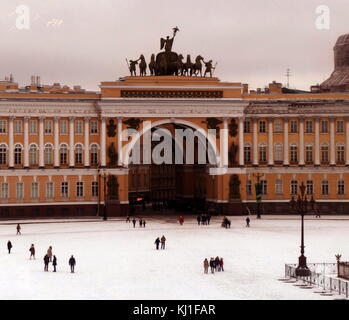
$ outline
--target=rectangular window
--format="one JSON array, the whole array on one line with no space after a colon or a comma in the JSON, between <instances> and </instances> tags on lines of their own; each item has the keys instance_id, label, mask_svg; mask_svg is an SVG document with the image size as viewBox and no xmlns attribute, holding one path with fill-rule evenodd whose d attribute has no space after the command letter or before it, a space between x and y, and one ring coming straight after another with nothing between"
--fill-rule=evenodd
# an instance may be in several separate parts
<instances>
[{"instance_id":1,"label":"rectangular window","mask_svg":"<svg viewBox=\"0 0 349 320\"><path fill-rule=\"evenodd\" d=\"M311 180L307 180L306 185L306 193L309 197L309 195L313 195L313 181Z\"/></svg>"},{"instance_id":2,"label":"rectangular window","mask_svg":"<svg viewBox=\"0 0 349 320\"><path fill-rule=\"evenodd\" d=\"M7 133L7 120L0 120L0 133Z\"/></svg>"},{"instance_id":3,"label":"rectangular window","mask_svg":"<svg viewBox=\"0 0 349 320\"><path fill-rule=\"evenodd\" d=\"M313 147L311 146L306 146L306 162L308 163L312 163L313 161Z\"/></svg>"},{"instance_id":4,"label":"rectangular window","mask_svg":"<svg viewBox=\"0 0 349 320\"><path fill-rule=\"evenodd\" d=\"M337 162L340 163L344 163L345 159L345 149L344 145L338 145L337 148Z\"/></svg>"},{"instance_id":5,"label":"rectangular window","mask_svg":"<svg viewBox=\"0 0 349 320\"><path fill-rule=\"evenodd\" d=\"M264 120L260 120L259 123L259 132L262 133L266 133L266 121Z\"/></svg>"},{"instance_id":6,"label":"rectangular window","mask_svg":"<svg viewBox=\"0 0 349 320\"><path fill-rule=\"evenodd\" d=\"M259 161L262 162L266 162L267 160L267 147L263 145L262 144L259 148Z\"/></svg>"},{"instance_id":7,"label":"rectangular window","mask_svg":"<svg viewBox=\"0 0 349 320\"><path fill-rule=\"evenodd\" d=\"M305 125L306 125L305 132L308 133L312 133L313 131L313 121L311 120L306 120Z\"/></svg>"},{"instance_id":8,"label":"rectangular window","mask_svg":"<svg viewBox=\"0 0 349 320\"><path fill-rule=\"evenodd\" d=\"M296 120L291 120L290 123L290 133L298 133L298 121Z\"/></svg>"},{"instance_id":9,"label":"rectangular window","mask_svg":"<svg viewBox=\"0 0 349 320\"><path fill-rule=\"evenodd\" d=\"M326 120L321 120L321 133L328 133L328 121Z\"/></svg>"},{"instance_id":10,"label":"rectangular window","mask_svg":"<svg viewBox=\"0 0 349 320\"><path fill-rule=\"evenodd\" d=\"M337 133L344 133L344 121L342 120L337 120L337 126L336 124L337 129Z\"/></svg>"},{"instance_id":11,"label":"rectangular window","mask_svg":"<svg viewBox=\"0 0 349 320\"><path fill-rule=\"evenodd\" d=\"M83 121L81 120L76 120L75 123L75 133L78 134L82 134L83 132Z\"/></svg>"},{"instance_id":12,"label":"rectangular window","mask_svg":"<svg viewBox=\"0 0 349 320\"><path fill-rule=\"evenodd\" d=\"M275 120L274 123L274 132L277 133L281 133L283 132L282 121L280 120Z\"/></svg>"},{"instance_id":13,"label":"rectangular window","mask_svg":"<svg viewBox=\"0 0 349 320\"><path fill-rule=\"evenodd\" d=\"M262 195L266 195L267 193L267 181L265 180L260 180L261 189L261 193Z\"/></svg>"},{"instance_id":14,"label":"rectangular window","mask_svg":"<svg viewBox=\"0 0 349 320\"><path fill-rule=\"evenodd\" d=\"M68 120L63 119L61 120L60 121L60 134L68 134Z\"/></svg>"},{"instance_id":15,"label":"rectangular window","mask_svg":"<svg viewBox=\"0 0 349 320\"><path fill-rule=\"evenodd\" d=\"M54 186L53 182L48 182L46 185L46 198L48 199L52 199L54 196Z\"/></svg>"},{"instance_id":16,"label":"rectangular window","mask_svg":"<svg viewBox=\"0 0 349 320\"><path fill-rule=\"evenodd\" d=\"M246 185L246 194L248 195L252 195L252 182L251 180L247 180Z\"/></svg>"},{"instance_id":17,"label":"rectangular window","mask_svg":"<svg viewBox=\"0 0 349 320\"><path fill-rule=\"evenodd\" d=\"M61 196L64 198L68 198L69 194L68 186L68 182L65 181L61 183Z\"/></svg>"},{"instance_id":18,"label":"rectangular window","mask_svg":"<svg viewBox=\"0 0 349 320\"><path fill-rule=\"evenodd\" d=\"M329 161L329 147L327 145L323 145L322 147L321 145L321 162L324 162L325 163Z\"/></svg>"},{"instance_id":19,"label":"rectangular window","mask_svg":"<svg viewBox=\"0 0 349 320\"><path fill-rule=\"evenodd\" d=\"M92 184L92 197L98 197L98 183L97 181L93 181Z\"/></svg>"},{"instance_id":20,"label":"rectangular window","mask_svg":"<svg viewBox=\"0 0 349 320\"><path fill-rule=\"evenodd\" d=\"M90 134L98 134L98 122L95 120L91 120L90 123Z\"/></svg>"},{"instance_id":21,"label":"rectangular window","mask_svg":"<svg viewBox=\"0 0 349 320\"><path fill-rule=\"evenodd\" d=\"M298 188L298 181L296 180L292 180L291 183L291 191L290 189L291 195L295 196L296 194L297 196Z\"/></svg>"},{"instance_id":22,"label":"rectangular window","mask_svg":"<svg viewBox=\"0 0 349 320\"><path fill-rule=\"evenodd\" d=\"M24 186L22 182L20 182L16 184L16 199L18 200L22 200L24 195Z\"/></svg>"},{"instance_id":23,"label":"rectangular window","mask_svg":"<svg viewBox=\"0 0 349 320\"><path fill-rule=\"evenodd\" d=\"M298 162L298 147L293 145L290 148L290 161L294 163Z\"/></svg>"},{"instance_id":24,"label":"rectangular window","mask_svg":"<svg viewBox=\"0 0 349 320\"><path fill-rule=\"evenodd\" d=\"M44 125L44 130L45 134L52 134L53 130L52 125L52 120L45 120Z\"/></svg>"},{"instance_id":25,"label":"rectangular window","mask_svg":"<svg viewBox=\"0 0 349 320\"><path fill-rule=\"evenodd\" d=\"M249 146L245 146L244 149L244 162L246 163L250 163L251 161L251 147Z\"/></svg>"},{"instance_id":26,"label":"rectangular window","mask_svg":"<svg viewBox=\"0 0 349 320\"><path fill-rule=\"evenodd\" d=\"M329 184L327 180L323 180L325 181L322 181L322 184L321 189L322 195L329 195Z\"/></svg>"},{"instance_id":27,"label":"rectangular window","mask_svg":"<svg viewBox=\"0 0 349 320\"><path fill-rule=\"evenodd\" d=\"M9 197L9 192L8 183L2 183L1 186L1 199L3 200L7 200Z\"/></svg>"},{"instance_id":28,"label":"rectangular window","mask_svg":"<svg viewBox=\"0 0 349 320\"><path fill-rule=\"evenodd\" d=\"M83 197L84 193L84 191L83 182L79 181L78 183L77 181L76 188L77 186L76 193L77 197Z\"/></svg>"},{"instance_id":29,"label":"rectangular window","mask_svg":"<svg viewBox=\"0 0 349 320\"><path fill-rule=\"evenodd\" d=\"M345 189L344 180L339 180L337 185L337 189L338 195L344 195L345 193Z\"/></svg>"},{"instance_id":30,"label":"rectangular window","mask_svg":"<svg viewBox=\"0 0 349 320\"><path fill-rule=\"evenodd\" d=\"M275 183L275 193L280 195L283 194L283 186L282 181L281 179L277 179Z\"/></svg>"},{"instance_id":31,"label":"rectangular window","mask_svg":"<svg viewBox=\"0 0 349 320\"><path fill-rule=\"evenodd\" d=\"M31 198L34 199L38 199L39 195L39 184L37 182L33 182L31 185Z\"/></svg>"},{"instance_id":32,"label":"rectangular window","mask_svg":"<svg viewBox=\"0 0 349 320\"><path fill-rule=\"evenodd\" d=\"M30 120L29 123L29 133L32 134L37 134L37 120Z\"/></svg>"},{"instance_id":33,"label":"rectangular window","mask_svg":"<svg viewBox=\"0 0 349 320\"><path fill-rule=\"evenodd\" d=\"M21 134L22 132L22 120L15 120L14 123L14 133L17 134Z\"/></svg>"}]
</instances>

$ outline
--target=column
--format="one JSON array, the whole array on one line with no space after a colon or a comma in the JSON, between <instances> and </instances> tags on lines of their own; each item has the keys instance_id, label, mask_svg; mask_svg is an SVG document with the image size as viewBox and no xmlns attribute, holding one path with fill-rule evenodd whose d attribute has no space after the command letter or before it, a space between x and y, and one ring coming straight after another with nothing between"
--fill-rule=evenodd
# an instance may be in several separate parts
<instances>
[{"instance_id":1,"label":"column","mask_svg":"<svg viewBox=\"0 0 349 320\"><path fill-rule=\"evenodd\" d=\"M27 168L29 167L29 121L30 117L26 116L25 118L24 116L24 144L23 148L24 156L24 167Z\"/></svg>"},{"instance_id":2,"label":"column","mask_svg":"<svg viewBox=\"0 0 349 320\"><path fill-rule=\"evenodd\" d=\"M223 128L222 133L220 136L220 152L221 158L220 156L221 161L220 166L223 167L228 167L228 147L229 143L228 126L228 119L230 118L223 118Z\"/></svg>"},{"instance_id":3,"label":"column","mask_svg":"<svg viewBox=\"0 0 349 320\"><path fill-rule=\"evenodd\" d=\"M345 118L346 122L346 148L345 146L346 154L346 165L349 166L349 117L347 117Z\"/></svg>"},{"instance_id":4,"label":"column","mask_svg":"<svg viewBox=\"0 0 349 320\"><path fill-rule=\"evenodd\" d=\"M14 167L14 118L15 117L11 116L9 118L9 166L10 168Z\"/></svg>"},{"instance_id":5,"label":"column","mask_svg":"<svg viewBox=\"0 0 349 320\"><path fill-rule=\"evenodd\" d=\"M273 139L273 118L269 117L271 118L268 118L268 164L269 166L273 166L274 164Z\"/></svg>"},{"instance_id":6,"label":"column","mask_svg":"<svg viewBox=\"0 0 349 320\"><path fill-rule=\"evenodd\" d=\"M84 158L84 165L85 167L89 167L90 166L90 162L89 151L90 151L89 144L89 123L90 119L89 117L85 117L84 120Z\"/></svg>"},{"instance_id":7,"label":"column","mask_svg":"<svg viewBox=\"0 0 349 320\"><path fill-rule=\"evenodd\" d=\"M239 164L240 166L244 166L244 119L245 118L241 117L239 119Z\"/></svg>"},{"instance_id":8,"label":"column","mask_svg":"<svg viewBox=\"0 0 349 320\"><path fill-rule=\"evenodd\" d=\"M283 119L284 127L284 161L283 165L285 166L289 166L289 129L288 125L289 125L287 116Z\"/></svg>"},{"instance_id":9,"label":"column","mask_svg":"<svg viewBox=\"0 0 349 320\"><path fill-rule=\"evenodd\" d=\"M60 164L59 159L59 119L60 119L59 117L55 117L54 120L54 167L57 168L58 168Z\"/></svg>"},{"instance_id":10,"label":"column","mask_svg":"<svg viewBox=\"0 0 349 320\"><path fill-rule=\"evenodd\" d=\"M75 160L74 155L75 155L74 151L74 125L75 117L70 117L69 120L69 167L74 167L75 163Z\"/></svg>"},{"instance_id":11,"label":"column","mask_svg":"<svg viewBox=\"0 0 349 320\"><path fill-rule=\"evenodd\" d=\"M123 164L123 152L122 145L122 118L120 117L118 118L117 131L117 139L118 157L118 166L122 166Z\"/></svg>"},{"instance_id":12,"label":"column","mask_svg":"<svg viewBox=\"0 0 349 320\"><path fill-rule=\"evenodd\" d=\"M304 166L305 165L304 148L304 117L300 117L299 120L299 164L300 166Z\"/></svg>"},{"instance_id":13,"label":"column","mask_svg":"<svg viewBox=\"0 0 349 320\"><path fill-rule=\"evenodd\" d=\"M329 118L330 122L330 165L332 166L336 165L335 150L335 117L331 117Z\"/></svg>"},{"instance_id":14,"label":"column","mask_svg":"<svg viewBox=\"0 0 349 320\"><path fill-rule=\"evenodd\" d=\"M319 127L320 119L319 117L315 117L315 163L314 161L315 166L319 166L320 164L320 129Z\"/></svg>"},{"instance_id":15,"label":"column","mask_svg":"<svg viewBox=\"0 0 349 320\"><path fill-rule=\"evenodd\" d=\"M258 129L257 118L253 118L253 164L254 166L258 166Z\"/></svg>"},{"instance_id":16,"label":"column","mask_svg":"<svg viewBox=\"0 0 349 320\"><path fill-rule=\"evenodd\" d=\"M42 168L44 167L44 119L46 118L42 117L39 117L39 167Z\"/></svg>"},{"instance_id":17,"label":"column","mask_svg":"<svg viewBox=\"0 0 349 320\"><path fill-rule=\"evenodd\" d=\"M101 119L101 132L100 139L101 157L100 155L101 160L100 163L101 167L106 167L106 119L107 118L103 117ZM119 157L120 159L120 155L119 153Z\"/></svg>"}]
</instances>

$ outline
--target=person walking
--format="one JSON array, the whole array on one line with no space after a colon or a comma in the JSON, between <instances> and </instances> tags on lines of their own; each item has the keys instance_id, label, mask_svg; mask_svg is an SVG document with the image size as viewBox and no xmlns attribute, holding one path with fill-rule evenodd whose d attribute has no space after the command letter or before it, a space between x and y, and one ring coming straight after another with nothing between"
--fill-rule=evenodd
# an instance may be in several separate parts
<instances>
[{"instance_id":1,"label":"person walking","mask_svg":"<svg viewBox=\"0 0 349 320\"><path fill-rule=\"evenodd\" d=\"M163 249L165 249L165 245L166 239L164 235L161 237L161 249L165 250Z\"/></svg>"},{"instance_id":2,"label":"person walking","mask_svg":"<svg viewBox=\"0 0 349 320\"><path fill-rule=\"evenodd\" d=\"M208 274L209 263L206 257L203 263L204 267L204 273L207 274Z\"/></svg>"},{"instance_id":3,"label":"person walking","mask_svg":"<svg viewBox=\"0 0 349 320\"><path fill-rule=\"evenodd\" d=\"M246 217L246 227L250 227L250 218L248 217Z\"/></svg>"},{"instance_id":4,"label":"person walking","mask_svg":"<svg viewBox=\"0 0 349 320\"><path fill-rule=\"evenodd\" d=\"M199 215L198 214L197 219L198 225L200 225L201 220L201 216Z\"/></svg>"},{"instance_id":5,"label":"person walking","mask_svg":"<svg viewBox=\"0 0 349 320\"><path fill-rule=\"evenodd\" d=\"M49 261L52 262L52 246L49 246L48 250L47 251L47 256L49 257Z\"/></svg>"},{"instance_id":6,"label":"person walking","mask_svg":"<svg viewBox=\"0 0 349 320\"><path fill-rule=\"evenodd\" d=\"M184 221L184 217L182 216L181 215L178 219L178 220L181 226L182 224L183 226Z\"/></svg>"},{"instance_id":7,"label":"person walking","mask_svg":"<svg viewBox=\"0 0 349 320\"><path fill-rule=\"evenodd\" d=\"M141 217L139 220L139 227L142 227L143 221Z\"/></svg>"},{"instance_id":8,"label":"person walking","mask_svg":"<svg viewBox=\"0 0 349 320\"><path fill-rule=\"evenodd\" d=\"M69 260L69 263L71 271L71 273L74 273L75 265L76 265L76 261L74 257L73 256L72 254Z\"/></svg>"},{"instance_id":9,"label":"person walking","mask_svg":"<svg viewBox=\"0 0 349 320\"><path fill-rule=\"evenodd\" d=\"M126 223L129 223L130 222L130 218L128 214L126 218Z\"/></svg>"},{"instance_id":10,"label":"person walking","mask_svg":"<svg viewBox=\"0 0 349 320\"><path fill-rule=\"evenodd\" d=\"M132 222L133 224L134 229L136 224L136 220L137 219L133 218Z\"/></svg>"},{"instance_id":11,"label":"person walking","mask_svg":"<svg viewBox=\"0 0 349 320\"><path fill-rule=\"evenodd\" d=\"M210 263L209 264L211 269L211 273L214 274L215 268L215 261L213 257L210 259Z\"/></svg>"},{"instance_id":12,"label":"person walking","mask_svg":"<svg viewBox=\"0 0 349 320\"><path fill-rule=\"evenodd\" d=\"M56 272L57 260L56 256L54 255L53 254L53 259L52 264L54 269L53 272Z\"/></svg>"},{"instance_id":13,"label":"person walking","mask_svg":"<svg viewBox=\"0 0 349 320\"><path fill-rule=\"evenodd\" d=\"M8 241L7 244L8 254L10 254L11 253L12 245L11 241Z\"/></svg>"},{"instance_id":14,"label":"person walking","mask_svg":"<svg viewBox=\"0 0 349 320\"><path fill-rule=\"evenodd\" d=\"M30 252L30 261L33 256L34 261L35 259L35 249L34 244L31 244L31 246L29 250Z\"/></svg>"},{"instance_id":15,"label":"person walking","mask_svg":"<svg viewBox=\"0 0 349 320\"><path fill-rule=\"evenodd\" d=\"M208 225L210 225L211 215L208 214L207 217L207 221Z\"/></svg>"},{"instance_id":16,"label":"person walking","mask_svg":"<svg viewBox=\"0 0 349 320\"><path fill-rule=\"evenodd\" d=\"M154 243L156 246L156 250L160 250L159 249L160 240L159 237L157 237Z\"/></svg>"},{"instance_id":17,"label":"person walking","mask_svg":"<svg viewBox=\"0 0 349 320\"><path fill-rule=\"evenodd\" d=\"M18 223L16 228L17 232L16 235L21 235L21 230L20 232L21 228L19 223Z\"/></svg>"},{"instance_id":18,"label":"person walking","mask_svg":"<svg viewBox=\"0 0 349 320\"><path fill-rule=\"evenodd\" d=\"M220 260L218 256L215 258L215 269L220 272L221 271L220 268Z\"/></svg>"},{"instance_id":19,"label":"person walking","mask_svg":"<svg viewBox=\"0 0 349 320\"><path fill-rule=\"evenodd\" d=\"M144 218L143 221L143 228L145 228L146 222Z\"/></svg>"},{"instance_id":20,"label":"person walking","mask_svg":"<svg viewBox=\"0 0 349 320\"><path fill-rule=\"evenodd\" d=\"M48 270L49 262L50 260L47 254L45 255L43 261L44 259L44 271L47 272Z\"/></svg>"},{"instance_id":21,"label":"person walking","mask_svg":"<svg viewBox=\"0 0 349 320\"><path fill-rule=\"evenodd\" d=\"M223 258L221 257L219 261L219 263L221 271L224 271L223 264L224 266Z\"/></svg>"}]
</instances>

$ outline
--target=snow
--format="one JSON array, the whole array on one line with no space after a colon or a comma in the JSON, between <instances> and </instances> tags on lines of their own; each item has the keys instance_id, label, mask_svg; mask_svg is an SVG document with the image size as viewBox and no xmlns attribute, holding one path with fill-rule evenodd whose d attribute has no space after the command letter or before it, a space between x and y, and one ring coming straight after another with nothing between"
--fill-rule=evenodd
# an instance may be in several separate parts
<instances>
[{"instance_id":1,"label":"snow","mask_svg":"<svg viewBox=\"0 0 349 320\"><path fill-rule=\"evenodd\" d=\"M300 220L296 217L285 217L267 216L258 221L252 216L250 229L245 227L244 217L233 217L231 229L220 228L221 217L213 217L210 226L198 226L195 217L186 217L184 225L180 226L174 217L147 217L146 228L133 228L131 224L119 219L105 221L89 220L42 221L28 220L21 223L22 235L16 236L16 221L0 222L0 299L161 299L332 299L340 297L321 296L315 292L318 288L307 290L277 280L284 277L284 263L296 263L299 255L300 233ZM343 262L349 260L349 242L347 238L349 227L349 220L345 217L323 217L321 219L307 218L305 222L305 254L308 258L308 262L335 262L335 254L341 253ZM203 274L203 259L217 256L224 257L225 271L213 274ZM49 272L43 272L43 257L50 245L58 260L57 273L52 272L53 268L50 263ZM163 235L167 238L166 251L155 250L154 240ZM68 262L71 253L77 259L76 272L71 275ZM35 243L37 260L29 260L31 243ZM13 243L12 253L8 255L6 246L8 239Z\"/></svg>"}]
</instances>

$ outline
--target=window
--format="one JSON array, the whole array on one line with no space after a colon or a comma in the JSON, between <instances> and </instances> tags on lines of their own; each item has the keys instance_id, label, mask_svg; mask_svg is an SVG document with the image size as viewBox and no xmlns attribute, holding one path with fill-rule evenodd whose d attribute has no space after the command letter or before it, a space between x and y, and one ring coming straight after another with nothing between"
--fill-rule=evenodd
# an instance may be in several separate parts
<instances>
[{"instance_id":1,"label":"window","mask_svg":"<svg viewBox=\"0 0 349 320\"><path fill-rule=\"evenodd\" d=\"M283 145L279 143L278 143L274 145L274 160L277 162L281 162L283 159Z\"/></svg>"},{"instance_id":2,"label":"window","mask_svg":"<svg viewBox=\"0 0 349 320\"><path fill-rule=\"evenodd\" d=\"M298 131L298 121L296 120L291 120L290 123L290 133L297 133Z\"/></svg>"},{"instance_id":3,"label":"window","mask_svg":"<svg viewBox=\"0 0 349 320\"><path fill-rule=\"evenodd\" d=\"M15 165L20 165L22 162L22 146L20 144L16 144L14 150L14 161Z\"/></svg>"},{"instance_id":4,"label":"window","mask_svg":"<svg viewBox=\"0 0 349 320\"><path fill-rule=\"evenodd\" d=\"M277 133L282 133L283 131L282 125L282 121L280 120L275 120L274 123L274 132Z\"/></svg>"},{"instance_id":5,"label":"window","mask_svg":"<svg viewBox=\"0 0 349 320\"><path fill-rule=\"evenodd\" d=\"M308 133L312 133L313 131L313 121L311 120L306 120L305 125L305 132Z\"/></svg>"},{"instance_id":6,"label":"window","mask_svg":"<svg viewBox=\"0 0 349 320\"><path fill-rule=\"evenodd\" d=\"M266 133L266 121L264 120L260 120L259 123L259 132L262 133Z\"/></svg>"},{"instance_id":7,"label":"window","mask_svg":"<svg viewBox=\"0 0 349 320\"><path fill-rule=\"evenodd\" d=\"M246 194L248 195L252 195L252 182L251 180L247 180L246 185Z\"/></svg>"},{"instance_id":8,"label":"window","mask_svg":"<svg viewBox=\"0 0 349 320\"><path fill-rule=\"evenodd\" d=\"M8 191L9 191L8 187L8 183L2 183L1 186L1 199L6 200L9 198L9 194Z\"/></svg>"},{"instance_id":9,"label":"window","mask_svg":"<svg viewBox=\"0 0 349 320\"><path fill-rule=\"evenodd\" d=\"M265 180L260 180L261 189L261 193L262 195L266 195L267 193L267 181Z\"/></svg>"},{"instance_id":10,"label":"window","mask_svg":"<svg viewBox=\"0 0 349 320\"><path fill-rule=\"evenodd\" d=\"M250 122L249 120L245 120L244 123L244 133L250 133L251 131Z\"/></svg>"},{"instance_id":11,"label":"window","mask_svg":"<svg viewBox=\"0 0 349 320\"><path fill-rule=\"evenodd\" d=\"M15 120L14 123L14 133L17 134L21 134L22 132L22 120Z\"/></svg>"},{"instance_id":12,"label":"window","mask_svg":"<svg viewBox=\"0 0 349 320\"><path fill-rule=\"evenodd\" d=\"M78 197L83 197L84 193L84 191L83 182L79 181L81 182L77 182L76 187L77 185L77 191L76 189L77 193L76 192L77 196Z\"/></svg>"},{"instance_id":13,"label":"window","mask_svg":"<svg viewBox=\"0 0 349 320\"><path fill-rule=\"evenodd\" d=\"M31 198L34 199L38 199L39 195L39 186L37 182L33 182L31 185Z\"/></svg>"},{"instance_id":14,"label":"window","mask_svg":"<svg viewBox=\"0 0 349 320\"><path fill-rule=\"evenodd\" d=\"M309 195L313 195L313 181L311 180L307 180L306 183L306 194Z\"/></svg>"},{"instance_id":15,"label":"window","mask_svg":"<svg viewBox=\"0 0 349 320\"><path fill-rule=\"evenodd\" d=\"M321 184L321 191L322 195L329 195L329 182L327 180L323 180Z\"/></svg>"},{"instance_id":16,"label":"window","mask_svg":"<svg viewBox=\"0 0 349 320\"><path fill-rule=\"evenodd\" d=\"M69 195L68 186L68 182L65 181L61 183L61 195L63 198L67 198Z\"/></svg>"},{"instance_id":17,"label":"window","mask_svg":"<svg viewBox=\"0 0 349 320\"><path fill-rule=\"evenodd\" d=\"M18 182L20 183L16 183L16 198L17 200L21 200L23 199L24 191L24 186L22 182Z\"/></svg>"},{"instance_id":18,"label":"window","mask_svg":"<svg viewBox=\"0 0 349 320\"><path fill-rule=\"evenodd\" d=\"M75 147L75 163L76 165L80 165L83 164L83 149L81 144L77 144Z\"/></svg>"},{"instance_id":19,"label":"window","mask_svg":"<svg viewBox=\"0 0 349 320\"><path fill-rule=\"evenodd\" d=\"M322 146L321 144L321 162L327 163L329 160L329 146L327 144L323 144Z\"/></svg>"},{"instance_id":20,"label":"window","mask_svg":"<svg viewBox=\"0 0 349 320\"><path fill-rule=\"evenodd\" d=\"M32 134L37 134L37 120L30 120L29 123L29 133Z\"/></svg>"},{"instance_id":21,"label":"window","mask_svg":"<svg viewBox=\"0 0 349 320\"><path fill-rule=\"evenodd\" d=\"M7 131L7 120L0 120L0 133L6 133Z\"/></svg>"},{"instance_id":22,"label":"window","mask_svg":"<svg viewBox=\"0 0 349 320\"><path fill-rule=\"evenodd\" d=\"M68 134L68 120L63 119L61 120L60 121L60 134Z\"/></svg>"},{"instance_id":23,"label":"window","mask_svg":"<svg viewBox=\"0 0 349 320\"><path fill-rule=\"evenodd\" d=\"M98 183L97 181L93 181L92 184L92 197L98 197L98 192L99 194L98 189Z\"/></svg>"},{"instance_id":24,"label":"window","mask_svg":"<svg viewBox=\"0 0 349 320\"><path fill-rule=\"evenodd\" d=\"M52 199L54 196L54 186L53 182L47 182L46 185L46 198L48 199Z\"/></svg>"},{"instance_id":25,"label":"window","mask_svg":"<svg viewBox=\"0 0 349 320\"><path fill-rule=\"evenodd\" d=\"M277 179L275 182L275 193L281 195L279 194L283 194L283 186L282 181L281 179Z\"/></svg>"},{"instance_id":26,"label":"window","mask_svg":"<svg viewBox=\"0 0 349 320\"><path fill-rule=\"evenodd\" d=\"M93 165L99 164L98 163L98 146L96 144L92 144L90 150L90 161L91 159L90 163Z\"/></svg>"},{"instance_id":27,"label":"window","mask_svg":"<svg viewBox=\"0 0 349 320\"><path fill-rule=\"evenodd\" d=\"M336 148L337 162L339 163L343 163L345 160L345 149L344 145L340 144L339 145L338 144Z\"/></svg>"},{"instance_id":28,"label":"window","mask_svg":"<svg viewBox=\"0 0 349 320\"><path fill-rule=\"evenodd\" d=\"M307 145L306 148L305 152L306 154L305 153L306 157L306 162L308 163L312 163L313 161L313 149L312 145Z\"/></svg>"},{"instance_id":29,"label":"window","mask_svg":"<svg viewBox=\"0 0 349 320\"><path fill-rule=\"evenodd\" d=\"M245 146L244 147L244 162L247 163L251 163L251 146L247 145Z\"/></svg>"},{"instance_id":30,"label":"window","mask_svg":"<svg viewBox=\"0 0 349 320\"><path fill-rule=\"evenodd\" d=\"M53 158L52 153L53 155L53 149L52 145L48 144L46 146L45 144L44 155L44 161L46 165L52 165L53 163Z\"/></svg>"},{"instance_id":31,"label":"window","mask_svg":"<svg viewBox=\"0 0 349 320\"><path fill-rule=\"evenodd\" d=\"M92 120L91 122L90 120L90 134L98 134L98 122L96 120Z\"/></svg>"},{"instance_id":32,"label":"window","mask_svg":"<svg viewBox=\"0 0 349 320\"><path fill-rule=\"evenodd\" d=\"M263 144L259 146L259 161L262 162L266 162L267 160L267 149L266 145Z\"/></svg>"},{"instance_id":33,"label":"window","mask_svg":"<svg viewBox=\"0 0 349 320\"><path fill-rule=\"evenodd\" d=\"M328 121L326 120L321 120L321 133L328 133Z\"/></svg>"},{"instance_id":34,"label":"window","mask_svg":"<svg viewBox=\"0 0 349 320\"><path fill-rule=\"evenodd\" d=\"M75 123L75 133L78 134L82 134L83 132L83 121L81 120L76 120Z\"/></svg>"},{"instance_id":35,"label":"window","mask_svg":"<svg viewBox=\"0 0 349 320\"><path fill-rule=\"evenodd\" d=\"M336 125L337 129L337 133L344 133L344 121L342 120L337 120Z\"/></svg>"},{"instance_id":36,"label":"window","mask_svg":"<svg viewBox=\"0 0 349 320\"><path fill-rule=\"evenodd\" d=\"M338 195L344 195L345 193L345 189L344 180L339 180L337 184L337 191Z\"/></svg>"},{"instance_id":37,"label":"window","mask_svg":"<svg viewBox=\"0 0 349 320\"><path fill-rule=\"evenodd\" d=\"M295 196L293 195L297 195L298 189L298 181L296 180L291 180L291 191L290 189L291 195Z\"/></svg>"},{"instance_id":38,"label":"window","mask_svg":"<svg viewBox=\"0 0 349 320\"><path fill-rule=\"evenodd\" d=\"M7 163L7 146L4 144L0 144L0 165L6 165Z\"/></svg>"},{"instance_id":39,"label":"window","mask_svg":"<svg viewBox=\"0 0 349 320\"><path fill-rule=\"evenodd\" d=\"M298 162L298 149L297 145L291 145L290 148L290 161L294 163Z\"/></svg>"},{"instance_id":40,"label":"window","mask_svg":"<svg viewBox=\"0 0 349 320\"><path fill-rule=\"evenodd\" d=\"M45 134L52 134L53 130L52 125L52 120L45 120L44 125L44 130Z\"/></svg>"},{"instance_id":41,"label":"window","mask_svg":"<svg viewBox=\"0 0 349 320\"><path fill-rule=\"evenodd\" d=\"M63 164L67 164L68 162L68 148L66 144L62 144L60 147L60 162L61 166Z\"/></svg>"},{"instance_id":42,"label":"window","mask_svg":"<svg viewBox=\"0 0 349 320\"><path fill-rule=\"evenodd\" d=\"M38 163L38 149L36 145L32 144L31 146L30 144L29 153L29 161L30 165L37 165Z\"/></svg>"}]
</instances>

